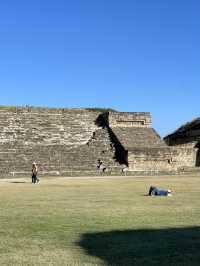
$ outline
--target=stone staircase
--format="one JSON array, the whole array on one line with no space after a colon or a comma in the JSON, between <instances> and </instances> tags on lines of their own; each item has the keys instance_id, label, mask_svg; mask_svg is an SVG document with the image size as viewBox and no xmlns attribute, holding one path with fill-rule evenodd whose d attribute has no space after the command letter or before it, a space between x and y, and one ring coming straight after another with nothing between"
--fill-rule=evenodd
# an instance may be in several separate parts
<instances>
[{"instance_id":1,"label":"stone staircase","mask_svg":"<svg viewBox=\"0 0 200 266\"><path fill-rule=\"evenodd\" d=\"M109 173L121 173L124 166L129 166L129 170L134 171L158 169L167 170L172 165L171 161L172 153L171 149L165 143L151 126L151 118L149 113L133 113L103 112L99 110L73 109L26 108L5 108L0 107L0 177L13 176L30 176L31 170L32 162L37 162L40 175L85 175L90 173L96 175L100 173L97 167L97 160L101 160Z\"/></svg>"},{"instance_id":2,"label":"stone staircase","mask_svg":"<svg viewBox=\"0 0 200 266\"><path fill-rule=\"evenodd\" d=\"M49 112L49 110L36 110L31 111L23 110L18 111L0 110L0 176L3 177L9 175L13 176L20 175L30 175L32 162L38 162L40 174L57 175L65 175L69 173L95 172L97 175L97 159L102 160L108 171L121 170L120 164L114 159L115 153L112 142L109 135L108 129L101 127L96 124L96 120L99 116L99 112L89 112L84 110L68 111L64 111Z\"/></svg>"},{"instance_id":3,"label":"stone staircase","mask_svg":"<svg viewBox=\"0 0 200 266\"><path fill-rule=\"evenodd\" d=\"M0 175L2 176L8 173L11 175L30 175L31 163L34 161L38 162L40 174L65 175L66 173L79 172L87 172L92 171L98 173L97 164L97 160L100 159L108 171L120 171L121 167L119 163L116 162L114 158L115 154L113 150L107 129L98 129L95 133L95 138L92 137L88 142L89 143L76 147L69 147L61 145L35 146L30 148L24 147L16 147L15 149L5 150L1 149L0 156L0 168L1 166Z\"/></svg>"},{"instance_id":4,"label":"stone staircase","mask_svg":"<svg viewBox=\"0 0 200 266\"><path fill-rule=\"evenodd\" d=\"M86 143L90 137L93 132L98 128L95 121L99 114L98 112L89 112L84 110L78 110L68 111L64 109L64 111L59 110L59 109L53 112L49 111L51 109L31 109L30 111L23 109L18 111L0 110L0 145L5 143L5 144L14 146L19 145L25 145L29 146L40 145L45 145L60 144L70 146L78 146Z\"/></svg>"}]
</instances>

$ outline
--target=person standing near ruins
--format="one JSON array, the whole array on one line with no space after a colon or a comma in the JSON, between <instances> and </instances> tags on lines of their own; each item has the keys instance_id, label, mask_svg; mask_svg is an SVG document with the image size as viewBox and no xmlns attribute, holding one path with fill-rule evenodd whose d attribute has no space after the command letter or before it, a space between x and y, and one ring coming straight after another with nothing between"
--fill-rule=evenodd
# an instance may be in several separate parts
<instances>
[{"instance_id":1,"label":"person standing near ruins","mask_svg":"<svg viewBox=\"0 0 200 266\"><path fill-rule=\"evenodd\" d=\"M36 164L35 161L32 165L32 183L36 184L35 183L37 182L38 184L39 180L38 177L37 179L38 169Z\"/></svg>"},{"instance_id":2,"label":"person standing near ruins","mask_svg":"<svg viewBox=\"0 0 200 266\"><path fill-rule=\"evenodd\" d=\"M98 159L97 164L97 169L101 170L99 171L105 172L106 170L106 168L103 163L100 159Z\"/></svg>"}]
</instances>

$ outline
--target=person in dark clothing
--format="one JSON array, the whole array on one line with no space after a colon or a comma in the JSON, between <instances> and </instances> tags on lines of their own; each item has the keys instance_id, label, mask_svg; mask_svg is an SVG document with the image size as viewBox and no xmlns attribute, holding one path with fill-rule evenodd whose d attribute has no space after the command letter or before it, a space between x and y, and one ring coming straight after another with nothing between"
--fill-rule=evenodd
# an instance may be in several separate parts
<instances>
[{"instance_id":1,"label":"person in dark clothing","mask_svg":"<svg viewBox=\"0 0 200 266\"><path fill-rule=\"evenodd\" d=\"M155 190L156 187L152 186L149 188L149 192L148 195L151 196L152 195L152 191Z\"/></svg>"},{"instance_id":2,"label":"person in dark clothing","mask_svg":"<svg viewBox=\"0 0 200 266\"><path fill-rule=\"evenodd\" d=\"M99 171L105 172L106 170L106 168L103 163L100 159L98 159L97 164L97 169L101 170Z\"/></svg>"},{"instance_id":3,"label":"person in dark clothing","mask_svg":"<svg viewBox=\"0 0 200 266\"><path fill-rule=\"evenodd\" d=\"M37 181L38 184L39 181L38 176L37 178L38 170L36 163L34 162L32 165L32 182L34 185Z\"/></svg>"},{"instance_id":4,"label":"person in dark clothing","mask_svg":"<svg viewBox=\"0 0 200 266\"><path fill-rule=\"evenodd\" d=\"M171 191L172 190L163 190L153 186L151 186L149 190L149 191L148 195L151 196L172 196Z\"/></svg>"}]
</instances>

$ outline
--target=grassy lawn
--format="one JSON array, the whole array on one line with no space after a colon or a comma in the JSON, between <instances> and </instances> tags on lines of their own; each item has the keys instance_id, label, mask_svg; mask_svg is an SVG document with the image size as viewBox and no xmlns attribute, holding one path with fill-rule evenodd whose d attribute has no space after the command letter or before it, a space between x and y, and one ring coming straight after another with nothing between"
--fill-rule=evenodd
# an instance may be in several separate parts
<instances>
[{"instance_id":1,"label":"grassy lawn","mask_svg":"<svg viewBox=\"0 0 200 266\"><path fill-rule=\"evenodd\" d=\"M172 177L140 177L100 178L44 178L39 185L32 185L28 179L0 180L0 265L4 266L55 265L121 265L125 266L134 265L175 265L182 266L187 265L191 266L200 264L200 176L176 176ZM149 197L145 195L150 185L155 185L162 188L170 188L173 192L173 197Z\"/></svg>"}]
</instances>

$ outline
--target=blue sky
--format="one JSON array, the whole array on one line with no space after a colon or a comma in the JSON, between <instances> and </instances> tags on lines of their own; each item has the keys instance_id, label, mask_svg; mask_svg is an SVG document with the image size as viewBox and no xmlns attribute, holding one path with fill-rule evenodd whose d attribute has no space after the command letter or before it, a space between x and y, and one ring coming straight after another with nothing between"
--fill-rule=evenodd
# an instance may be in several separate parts
<instances>
[{"instance_id":1,"label":"blue sky","mask_svg":"<svg viewBox=\"0 0 200 266\"><path fill-rule=\"evenodd\" d=\"M200 97L200 0L194 0L95 0L75 0L71 1L63 0L8 0L0 2L0 105L27 105L57 107L109 107L121 111L151 111L153 118L153 127L163 136L174 130L182 124L200 115L199 103Z\"/></svg>"}]
</instances>

